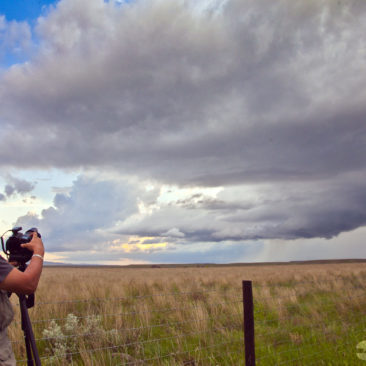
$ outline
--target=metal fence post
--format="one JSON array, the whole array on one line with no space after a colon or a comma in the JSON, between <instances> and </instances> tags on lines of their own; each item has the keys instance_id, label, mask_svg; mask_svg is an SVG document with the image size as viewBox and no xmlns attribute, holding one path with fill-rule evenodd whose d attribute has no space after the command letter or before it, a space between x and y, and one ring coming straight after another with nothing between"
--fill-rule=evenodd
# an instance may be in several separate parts
<instances>
[{"instance_id":1,"label":"metal fence post","mask_svg":"<svg viewBox=\"0 0 366 366\"><path fill-rule=\"evenodd\" d=\"M242 281L243 298L244 320L244 335L245 357L245 366L255 366L255 353L254 330L254 309L253 302L252 285L252 281Z\"/></svg>"}]
</instances>

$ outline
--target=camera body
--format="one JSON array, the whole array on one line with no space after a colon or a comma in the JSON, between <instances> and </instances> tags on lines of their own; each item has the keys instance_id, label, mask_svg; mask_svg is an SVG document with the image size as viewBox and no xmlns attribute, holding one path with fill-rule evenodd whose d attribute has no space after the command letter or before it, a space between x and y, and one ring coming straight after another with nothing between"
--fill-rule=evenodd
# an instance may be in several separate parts
<instances>
[{"instance_id":1,"label":"camera body","mask_svg":"<svg viewBox=\"0 0 366 366\"><path fill-rule=\"evenodd\" d=\"M33 232L37 232L38 237L41 238L41 236L38 232L37 228L32 228L28 230L23 234L21 231L23 227L15 227L11 230L13 234L6 240L5 249L3 245L3 250L8 256L9 262L17 262L21 264L24 264L30 260L33 254L33 252L25 248L22 248L21 245L27 243L31 241L33 236Z\"/></svg>"}]
</instances>

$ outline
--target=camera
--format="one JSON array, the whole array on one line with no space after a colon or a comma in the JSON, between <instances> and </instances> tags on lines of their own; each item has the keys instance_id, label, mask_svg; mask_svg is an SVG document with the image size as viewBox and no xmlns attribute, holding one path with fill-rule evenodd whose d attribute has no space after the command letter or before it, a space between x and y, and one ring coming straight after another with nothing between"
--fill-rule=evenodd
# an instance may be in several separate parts
<instances>
[{"instance_id":1,"label":"camera","mask_svg":"<svg viewBox=\"0 0 366 366\"><path fill-rule=\"evenodd\" d=\"M7 256L9 262L17 262L17 266L20 271L23 272L27 269L27 263L33 255L33 252L21 246L22 244L26 244L32 240L35 231L40 239L41 236L37 228L32 228L28 230L23 234L21 231L23 227L14 227L14 228L5 232L1 237L2 249ZM21 324L24 335L25 345L27 356L27 365L33 365L33 358L36 366L41 366L41 362L39 356L33 331L27 308L33 307L35 302L35 294L33 293L28 295L18 293L21 317ZM12 235L4 242L4 236L8 231L12 231ZM12 291L8 291L8 298L12 295Z\"/></svg>"},{"instance_id":2,"label":"camera","mask_svg":"<svg viewBox=\"0 0 366 366\"><path fill-rule=\"evenodd\" d=\"M26 248L22 248L21 244L27 243L31 241L33 236L33 232L37 232L38 237L41 238L41 234L38 232L37 228L32 228L28 230L23 234L21 231L23 227L15 227L9 231L13 233L7 240L4 247L4 242L3 237L1 237L2 247L4 252L8 257L9 262L17 262L21 264L24 264L30 260L33 254L34 253Z\"/></svg>"}]
</instances>

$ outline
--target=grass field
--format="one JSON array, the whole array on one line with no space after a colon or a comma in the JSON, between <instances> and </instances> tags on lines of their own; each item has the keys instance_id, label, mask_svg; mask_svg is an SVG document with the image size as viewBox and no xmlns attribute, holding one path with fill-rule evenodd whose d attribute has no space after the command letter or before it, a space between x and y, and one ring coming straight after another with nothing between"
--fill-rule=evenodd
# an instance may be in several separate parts
<instances>
[{"instance_id":1,"label":"grass field","mask_svg":"<svg viewBox=\"0 0 366 366\"><path fill-rule=\"evenodd\" d=\"M44 365L237 365L244 365L242 299L241 280L253 280L255 312L256 356L258 365L366 365L366 361L357 358L357 344L366 339L365 322L366 296L365 291L366 263L334 263L328 264L266 265L250 266L155 268L106 268L45 267L36 296L36 306L29 310L40 355ZM19 364L25 364L25 350L20 326L19 307L15 305L17 313L9 331ZM11 300L16 304L18 299L13 295Z\"/></svg>"}]
</instances>

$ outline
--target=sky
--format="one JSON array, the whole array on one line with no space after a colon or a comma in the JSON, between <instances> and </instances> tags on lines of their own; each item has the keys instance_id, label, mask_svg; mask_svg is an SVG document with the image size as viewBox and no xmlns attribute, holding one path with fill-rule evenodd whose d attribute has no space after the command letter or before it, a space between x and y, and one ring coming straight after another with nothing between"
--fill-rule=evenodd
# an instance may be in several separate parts
<instances>
[{"instance_id":1,"label":"sky","mask_svg":"<svg viewBox=\"0 0 366 366\"><path fill-rule=\"evenodd\" d=\"M18 224L25 229L36 226L42 233L49 261L81 264L220 263L352 258L366 258L366 89L366 2L362 0L145 0L124 1L84 0L37 1L4 0L0 4L0 228L2 233Z\"/></svg>"}]
</instances>

